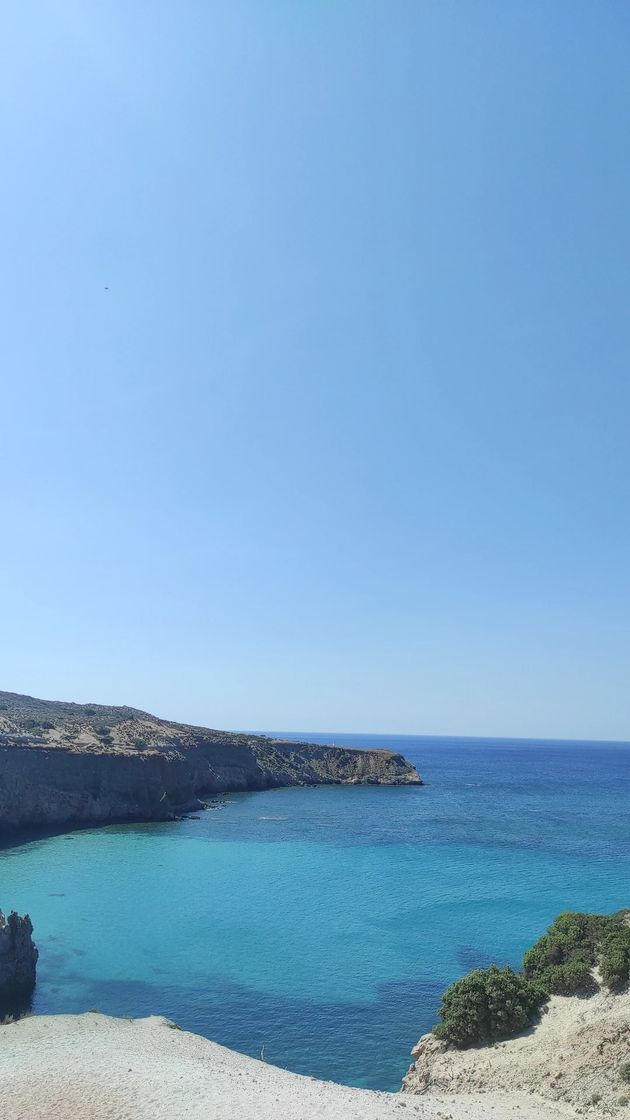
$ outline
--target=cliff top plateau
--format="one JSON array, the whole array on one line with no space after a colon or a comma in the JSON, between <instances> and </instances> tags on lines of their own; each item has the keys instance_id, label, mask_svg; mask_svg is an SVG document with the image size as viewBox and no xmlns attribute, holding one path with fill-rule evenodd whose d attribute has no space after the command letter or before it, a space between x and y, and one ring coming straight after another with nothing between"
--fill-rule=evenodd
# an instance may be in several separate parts
<instances>
[{"instance_id":1,"label":"cliff top plateau","mask_svg":"<svg viewBox=\"0 0 630 1120\"><path fill-rule=\"evenodd\" d=\"M0 749L15 746L49 750L56 749L80 753L149 752L167 754L203 744L231 745L235 747L254 747L279 748L288 754L306 746L312 751L338 751L340 755L378 755L401 760L405 764L400 776L406 782L418 784L420 780L414 768L400 755L385 749L363 751L352 748L317 745L306 741L284 740L264 735L219 730L165 720L134 707L44 700L20 694L0 691Z\"/></svg>"}]
</instances>

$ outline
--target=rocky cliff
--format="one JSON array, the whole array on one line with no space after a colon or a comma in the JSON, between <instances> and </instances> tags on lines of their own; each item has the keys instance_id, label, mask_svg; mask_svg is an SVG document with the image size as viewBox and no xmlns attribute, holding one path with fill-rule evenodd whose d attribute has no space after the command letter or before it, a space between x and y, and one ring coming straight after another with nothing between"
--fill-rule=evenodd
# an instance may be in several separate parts
<instances>
[{"instance_id":1,"label":"rocky cliff","mask_svg":"<svg viewBox=\"0 0 630 1120\"><path fill-rule=\"evenodd\" d=\"M31 992L35 984L36 964L38 957L38 951L32 940L33 927L28 915L21 917L15 912L10 913L7 920L0 910L0 1001L6 1000Z\"/></svg>"},{"instance_id":2,"label":"rocky cliff","mask_svg":"<svg viewBox=\"0 0 630 1120\"><path fill-rule=\"evenodd\" d=\"M52 702L0 691L0 828L29 827L130 819L165 819L204 796L226 791L252 790L283 786L338 783L355 784L421 784L416 770L402 755L386 750L363 751L212 730L166 721L132 708Z\"/></svg>"}]
</instances>

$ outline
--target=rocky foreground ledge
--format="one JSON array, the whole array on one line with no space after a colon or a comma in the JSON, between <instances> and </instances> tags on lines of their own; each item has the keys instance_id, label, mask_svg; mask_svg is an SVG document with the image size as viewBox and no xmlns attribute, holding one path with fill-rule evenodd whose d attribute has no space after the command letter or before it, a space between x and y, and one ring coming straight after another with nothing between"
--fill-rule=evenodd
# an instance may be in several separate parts
<instances>
[{"instance_id":1,"label":"rocky foreground ledge","mask_svg":"<svg viewBox=\"0 0 630 1120\"><path fill-rule=\"evenodd\" d=\"M525 1094L505 1094L453 1096L447 1093L417 1097L355 1089L296 1075L225 1049L198 1036L177 1029L168 1020L154 1017L132 1021L89 1013L84 1015L32 1017L0 1027L0 1097L3 1115L10 1120L133 1120L292 1120L518 1120L569 1120L575 1113Z\"/></svg>"},{"instance_id":2,"label":"rocky foreground ledge","mask_svg":"<svg viewBox=\"0 0 630 1120\"><path fill-rule=\"evenodd\" d=\"M183 809L198 805L198 799L218 792L256 790L295 785L338 784L422 784L418 773L401 754L385 750L364 751L213 730L166 721L134 708L52 702L0 691L0 829L94 823L112 820L144 820L167 819Z\"/></svg>"},{"instance_id":3,"label":"rocky foreground ledge","mask_svg":"<svg viewBox=\"0 0 630 1120\"><path fill-rule=\"evenodd\" d=\"M612 993L602 989L590 996L551 996L538 1023L516 1037L492 1044L460 1050L430 1034L423 1036L413 1052L414 1062L403 1082L405 1094L457 1094L484 1093L489 1101L496 1093L536 1095L545 1099L545 1109L564 1108L569 1116L616 1116L621 1120L630 1119L630 992Z\"/></svg>"}]
</instances>

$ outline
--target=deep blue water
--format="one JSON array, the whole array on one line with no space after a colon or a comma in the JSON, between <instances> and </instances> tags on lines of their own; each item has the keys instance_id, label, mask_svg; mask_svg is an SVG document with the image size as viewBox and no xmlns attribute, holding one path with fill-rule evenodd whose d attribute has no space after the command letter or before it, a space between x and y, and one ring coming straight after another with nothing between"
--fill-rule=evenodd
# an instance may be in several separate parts
<instances>
[{"instance_id":1,"label":"deep blue water","mask_svg":"<svg viewBox=\"0 0 630 1120\"><path fill-rule=\"evenodd\" d=\"M518 963L523 951L562 909L614 910L630 904L630 745L536 743L334 735L310 738L358 746L392 746L415 762L428 785L420 788L327 787L225 796L199 819L166 824L114 826L37 840L0 850L0 905L31 913L41 954L34 1008L39 1013L92 1009L137 1016L158 1013L233 1048L271 1061L297 1071L374 1088L397 1089L413 1044L434 1022L441 992L459 974L490 961Z\"/></svg>"}]
</instances>

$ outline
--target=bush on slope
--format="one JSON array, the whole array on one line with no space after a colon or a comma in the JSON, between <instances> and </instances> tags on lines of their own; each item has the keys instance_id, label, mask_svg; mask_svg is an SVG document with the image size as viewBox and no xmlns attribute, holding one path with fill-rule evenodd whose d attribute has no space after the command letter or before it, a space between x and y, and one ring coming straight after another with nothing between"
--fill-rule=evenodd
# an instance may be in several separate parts
<instances>
[{"instance_id":1,"label":"bush on slope","mask_svg":"<svg viewBox=\"0 0 630 1120\"><path fill-rule=\"evenodd\" d=\"M476 969L450 986L444 995L439 1013L442 1021L433 1031L437 1036L460 1047L506 1038L523 1030L531 1021L547 997L544 991L507 966L502 968L493 965L486 969Z\"/></svg>"},{"instance_id":2,"label":"bush on slope","mask_svg":"<svg viewBox=\"0 0 630 1120\"><path fill-rule=\"evenodd\" d=\"M602 983L612 991L626 987L630 979L630 940L629 911L621 911L612 916L566 912L559 915L549 929L524 955L522 973L517 973L508 967L500 968L494 965L486 969L476 969L451 985L444 994L439 1012L441 1022L433 1029L436 1036L460 1047L495 1041L519 1033L535 1018L541 1007L552 994L572 995L589 993L596 989L592 969L599 964Z\"/></svg>"}]
</instances>

